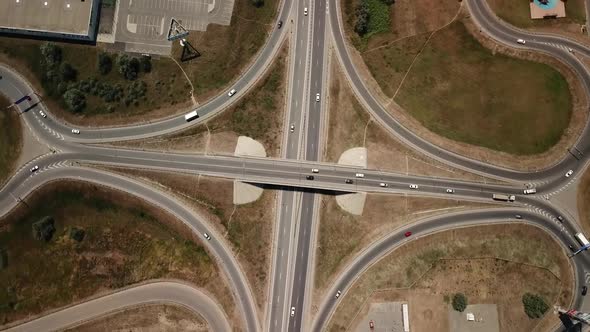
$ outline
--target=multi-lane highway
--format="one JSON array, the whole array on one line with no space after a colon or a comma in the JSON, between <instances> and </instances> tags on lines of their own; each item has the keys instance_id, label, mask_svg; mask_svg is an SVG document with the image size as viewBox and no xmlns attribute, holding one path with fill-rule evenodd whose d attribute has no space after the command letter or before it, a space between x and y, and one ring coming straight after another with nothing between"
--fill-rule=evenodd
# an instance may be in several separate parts
<instances>
[{"instance_id":1,"label":"multi-lane highway","mask_svg":"<svg viewBox=\"0 0 590 332\"><path fill-rule=\"evenodd\" d=\"M33 105L37 99L19 105L24 121L39 139L59 152L34 161L42 170L32 175L28 170L29 165L18 171L0 192L0 214L4 214L30 192L47 181L66 177L90 180L124 190L161 206L187 224L197 234L207 231L215 235L215 240L206 242L207 247L217 259L229 280L249 331L260 330L252 294L239 265L224 240L180 204L158 192L125 178L84 168L66 166L76 162L84 162L197 173L289 187L282 195L276 235L269 314L265 330L284 330L287 319L290 331L301 331L307 316L305 301L313 225L314 190L331 190L345 192L363 191L448 196L447 189L454 189L454 197L475 200L490 200L493 193L518 194L513 210L476 212L422 221L408 227L417 235L466 224L508 219L517 212L530 222L541 225L564 245L570 244L577 226L574 220L567 220L558 228L555 217L562 213L539 196L521 196L525 183L536 183L538 195L549 194L566 184L565 171L572 169L576 177L586 164L590 145L587 125L573 150L578 150L581 154L567 154L559 163L538 172L528 173L503 168L455 154L425 141L407 129L391 116L368 91L353 65L346 47L337 1L300 1L291 9L291 0L284 0L278 18L285 22L283 29L274 29L265 46L250 68L231 86L239 91L231 99L225 93L198 108L201 118L189 124L181 116L136 126L96 129L83 129L80 135L71 135L71 127L49 117L41 117L38 111L43 105ZM176 131L198 123L220 112L245 93L265 71L289 31L295 31L292 41L288 112L283 149L286 160L189 155L113 149L79 144L145 137ZM442 162L483 175L512 181L510 185L494 185L454 180L413 176L347 167L318 162L321 145L321 113L324 97L326 19L329 19L335 53L342 65L355 94L381 125L410 146ZM578 76L586 91L590 95L590 76L583 65L566 48L590 56L590 49L568 39L522 31L497 20L484 1L466 0L472 18L491 38L516 48L515 39L527 39L526 49L551 55L569 65ZM361 253L337 280L333 288L345 290L367 265L404 241L399 233L394 233ZM0 91L14 100L31 93L31 88L21 76L6 68L0 66ZM314 330L321 330L336 304L328 293L316 317ZM580 273L588 270L589 260L583 255L573 260L580 283ZM544 211L550 218L526 211L536 209ZM288 319L290 306L296 307L296 317ZM355 178L354 173L364 172L365 178ZM297 193L301 188L311 188L311 192ZM311 174L311 168L319 168L319 173ZM580 304L580 298L576 297L574 308ZM418 185L418 189L409 189L410 184ZM353 180L352 184L344 183L345 178ZM303 15L303 8L308 8L308 15ZM306 179L307 175L315 175L313 180ZM304 156L308 161L295 160ZM321 101L315 101L318 92ZM298 222L293 224L294 217L298 217Z\"/></svg>"}]
</instances>

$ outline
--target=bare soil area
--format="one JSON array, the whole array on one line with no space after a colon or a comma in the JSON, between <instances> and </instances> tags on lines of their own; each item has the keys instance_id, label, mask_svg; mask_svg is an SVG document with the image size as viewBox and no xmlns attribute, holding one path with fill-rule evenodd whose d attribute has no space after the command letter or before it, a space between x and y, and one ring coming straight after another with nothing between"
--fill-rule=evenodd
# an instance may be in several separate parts
<instances>
[{"instance_id":1,"label":"bare soil area","mask_svg":"<svg viewBox=\"0 0 590 332\"><path fill-rule=\"evenodd\" d=\"M421 326L420 320L425 319L424 325L438 317L443 327L435 331L447 331L444 327L448 322L441 310L448 310L448 294L458 291L465 292L470 303L498 303L501 331L512 331L545 330L557 322L558 318L549 311L541 320L531 320L525 315L521 298L526 291L543 295L550 306L557 305L568 306L572 299L573 277L571 267L565 253L553 238L537 227L515 223L511 224L470 227L441 232L411 241L385 256L362 274L352 287L343 297L330 323L328 330L337 331L350 326L354 318L358 316L369 301L402 299L410 301L411 320ZM425 295L431 296L422 304ZM417 329L422 332L431 329Z\"/></svg>"},{"instance_id":2,"label":"bare soil area","mask_svg":"<svg viewBox=\"0 0 590 332\"><path fill-rule=\"evenodd\" d=\"M288 46L288 41L286 41L277 58L267 73L250 92L229 109L204 123L190 129L164 136L147 139L120 142L115 145L139 149L162 151L189 152L196 152L210 154L216 154L233 155L238 138L242 135L250 137L260 142L265 148L268 156L277 158L280 154L280 148L285 105Z\"/></svg>"},{"instance_id":3,"label":"bare soil area","mask_svg":"<svg viewBox=\"0 0 590 332\"><path fill-rule=\"evenodd\" d=\"M265 190L260 199L252 203L241 205L233 205L233 181L224 179L185 174L178 174L147 170L137 170L118 168L106 168L107 170L136 178L156 186L160 189L178 197L184 201L202 216L224 236L231 244L237 259L243 267L251 286L260 311L264 311L268 286L272 245L272 233L274 225L276 190Z\"/></svg>"},{"instance_id":4,"label":"bare soil area","mask_svg":"<svg viewBox=\"0 0 590 332\"><path fill-rule=\"evenodd\" d=\"M71 332L92 332L115 331L140 332L138 331L169 332L183 331L200 332L204 332L209 331L207 323L199 314L191 311L181 306L171 305L148 305L128 309L123 311L111 314L88 322L73 328L65 330Z\"/></svg>"},{"instance_id":5,"label":"bare soil area","mask_svg":"<svg viewBox=\"0 0 590 332\"><path fill-rule=\"evenodd\" d=\"M579 221L581 226L583 230L586 234L590 233L590 168L588 168L583 175L578 184L577 193L578 214L580 218Z\"/></svg>"},{"instance_id":6,"label":"bare soil area","mask_svg":"<svg viewBox=\"0 0 590 332\"><path fill-rule=\"evenodd\" d=\"M18 165L17 163L23 147L23 130L19 116L19 115L13 107L7 107L12 103L5 96L0 94L0 188L12 175Z\"/></svg>"},{"instance_id":7,"label":"bare soil area","mask_svg":"<svg viewBox=\"0 0 590 332\"><path fill-rule=\"evenodd\" d=\"M220 303L230 318L230 324L239 327L240 313L234 305L232 295L227 286L225 278L200 242L200 236L193 234L185 225L157 207L147 204L140 199L115 190L82 182L70 181L60 181L48 184L24 199L25 204L21 205L0 221L0 246L6 262L0 274L0 323L4 324L27 318L118 289L125 286L156 278L167 278L184 280L206 290ZM48 241L38 240L33 237L32 224L47 216L53 216L55 231ZM81 239L76 239L72 234L79 234L82 230Z\"/></svg>"}]
</instances>

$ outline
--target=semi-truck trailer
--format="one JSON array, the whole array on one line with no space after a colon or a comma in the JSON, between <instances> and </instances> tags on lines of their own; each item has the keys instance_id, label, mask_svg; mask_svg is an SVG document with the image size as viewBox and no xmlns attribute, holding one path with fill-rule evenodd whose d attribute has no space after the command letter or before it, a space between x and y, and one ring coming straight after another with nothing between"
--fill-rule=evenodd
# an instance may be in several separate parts
<instances>
[{"instance_id":1,"label":"semi-truck trailer","mask_svg":"<svg viewBox=\"0 0 590 332\"><path fill-rule=\"evenodd\" d=\"M585 237L583 233L579 233L575 234L575 237L582 246L586 246L590 244L590 243L586 237Z\"/></svg>"},{"instance_id":2,"label":"semi-truck trailer","mask_svg":"<svg viewBox=\"0 0 590 332\"><path fill-rule=\"evenodd\" d=\"M193 111L185 115L185 119L187 122L192 120L198 117L198 115L197 111Z\"/></svg>"},{"instance_id":3,"label":"semi-truck trailer","mask_svg":"<svg viewBox=\"0 0 590 332\"><path fill-rule=\"evenodd\" d=\"M493 199L495 200L504 201L508 201L512 202L515 201L515 195L497 194L493 194Z\"/></svg>"}]
</instances>

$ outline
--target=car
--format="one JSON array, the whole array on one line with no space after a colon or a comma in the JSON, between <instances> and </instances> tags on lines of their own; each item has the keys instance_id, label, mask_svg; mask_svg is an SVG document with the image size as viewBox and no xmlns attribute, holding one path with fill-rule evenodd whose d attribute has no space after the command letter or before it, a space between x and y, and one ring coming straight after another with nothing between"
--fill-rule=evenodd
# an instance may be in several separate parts
<instances>
[{"instance_id":1,"label":"car","mask_svg":"<svg viewBox=\"0 0 590 332\"><path fill-rule=\"evenodd\" d=\"M80 130L78 129L72 129L71 133L72 132L74 134L80 134Z\"/></svg>"},{"instance_id":2,"label":"car","mask_svg":"<svg viewBox=\"0 0 590 332\"><path fill-rule=\"evenodd\" d=\"M290 127L290 132L294 132L295 127L294 124L291 124Z\"/></svg>"},{"instance_id":3,"label":"car","mask_svg":"<svg viewBox=\"0 0 590 332\"><path fill-rule=\"evenodd\" d=\"M314 173L319 173L319 169L315 169L315 168L311 170L313 174Z\"/></svg>"},{"instance_id":4,"label":"car","mask_svg":"<svg viewBox=\"0 0 590 332\"><path fill-rule=\"evenodd\" d=\"M375 327L374 322L372 319L369 323L369 327L370 329L374 329L374 325Z\"/></svg>"},{"instance_id":5,"label":"car","mask_svg":"<svg viewBox=\"0 0 590 332\"><path fill-rule=\"evenodd\" d=\"M568 178L573 174L573 170L568 170L570 171L566 172L565 177Z\"/></svg>"},{"instance_id":6,"label":"car","mask_svg":"<svg viewBox=\"0 0 590 332\"><path fill-rule=\"evenodd\" d=\"M409 231L404 234L406 238L407 237L408 237L412 235L412 232Z\"/></svg>"},{"instance_id":7,"label":"car","mask_svg":"<svg viewBox=\"0 0 590 332\"><path fill-rule=\"evenodd\" d=\"M446 188L446 193L453 194L454 193L454 189L452 189L448 188L447 190Z\"/></svg>"},{"instance_id":8,"label":"car","mask_svg":"<svg viewBox=\"0 0 590 332\"><path fill-rule=\"evenodd\" d=\"M232 89L228 92L228 96L231 97L236 93L236 89Z\"/></svg>"},{"instance_id":9,"label":"car","mask_svg":"<svg viewBox=\"0 0 590 332\"><path fill-rule=\"evenodd\" d=\"M572 53L575 51L571 48L568 48L568 51Z\"/></svg>"},{"instance_id":10,"label":"car","mask_svg":"<svg viewBox=\"0 0 590 332\"><path fill-rule=\"evenodd\" d=\"M561 215L558 215L557 218L560 222L563 222L563 218L564 219Z\"/></svg>"},{"instance_id":11,"label":"car","mask_svg":"<svg viewBox=\"0 0 590 332\"><path fill-rule=\"evenodd\" d=\"M575 247L574 246L570 244L569 246L568 246L571 251L574 252L575 252Z\"/></svg>"},{"instance_id":12,"label":"car","mask_svg":"<svg viewBox=\"0 0 590 332\"><path fill-rule=\"evenodd\" d=\"M522 219L522 216L517 214L516 216L515 214L515 218L518 219Z\"/></svg>"},{"instance_id":13,"label":"car","mask_svg":"<svg viewBox=\"0 0 590 332\"><path fill-rule=\"evenodd\" d=\"M365 175L362 173L357 173L354 175L358 178L364 178Z\"/></svg>"},{"instance_id":14,"label":"car","mask_svg":"<svg viewBox=\"0 0 590 332\"><path fill-rule=\"evenodd\" d=\"M35 172L39 170L39 167L40 166L37 165L33 166L30 170L31 172Z\"/></svg>"},{"instance_id":15,"label":"car","mask_svg":"<svg viewBox=\"0 0 590 332\"><path fill-rule=\"evenodd\" d=\"M314 180L314 176L310 175L309 175L305 177L307 178L305 179L310 180Z\"/></svg>"},{"instance_id":16,"label":"car","mask_svg":"<svg viewBox=\"0 0 590 332\"><path fill-rule=\"evenodd\" d=\"M536 193L536 189L534 188L530 188L532 189L524 189L523 192L525 195L532 194Z\"/></svg>"},{"instance_id":17,"label":"car","mask_svg":"<svg viewBox=\"0 0 590 332\"><path fill-rule=\"evenodd\" d=\"M278 28L279 30L282 26L283 25L283 21L281 20L279 20L278 23Z\"/></svg>"},{"instance_id":18,"label":"car","mask_svg":"<svg viewBox=\"0 0 590 332\"><path fill-rule=\"evenodd\" d=\"M352 184L353 182L354 181L350 179L346 179L345 182L347 184Z\"/></svg>"},{"instance_id":19,"label":"car","mask_svg":"<svg viewBox=\"0 0 590 332\"><path fill-rule=\"evenodd\" d=\"M339 289L336 293L335 298L338 299L341 294L341 292Z\"/></svg>"},{"instance_id":20,"label":"car","mask_svg":"<svg viewBox=\"0 0 590 332\"><path fill-rule=\"evenodd\" d=\"M207 232L203 233L203 236L206 238L204 239L211 240L211 236L207 233L205 233Z\"/></svg>"},{"instance_id":21,"label":"car","mask_svg":"<svg viewBox=\"0 0 590 332\"><path fill-rule=\"evenodd\" d=\"M584 297L587 293L587 286L583 286L582 289L581 295L582 294Z\"/></svg>"},{"instance_id":22,"label":"car","mask_svg":"<svg viewBox=\"0 0 590 332\"><path fill-rule=\"evenodd\" d=\"M47 116L42 110L39 110L39 114L44 118L48 117Z\"/></svg>"},{"instance_id":23,"label":"car","mask_svg":"<svg viewBox=\"0 0 590 332\"><path fill-rule=\"evenodd\" d=\"M387 183L380 183L380 187L386 187L384 188L388 187L388 184Z\"/></svg>"},{"instance_id":24,"label":"car","mask_svg":"<svg viewBox=\"0 0 590 332\"><path fill-rule=\"evenodd\" d=\"M320 100L320 93L317 93L316 96L316 102L319 102Z\"/></svg>"},{"instance_id":25,"label":"car","mask_svg":"<svg viewBox=\"0 0 590 332\"><path fill-rule=\"evenodd\" d=\"M418 189L419 188L418 185L414 184L410 184L409 187L411 189Z\"/></svg>"},{"instance_id":26,"label":"car","mask_svg":"<svg viewBox=\"0 0 590 332\"><path fill-rule=\"evenodd\" d=\"M526 45L526 41L523 39L517 39L517 43L520 44L524 45L525 43Z\"/></svg>"},{"instance_id":27,"label":"car","mask_svg":"<svg viewBox=\"0 0 590 332\"><path fill-rule=\"evenodd\" d=\"M291 307L290 316L293 317L294 317L295 313L295 307Z\"/></svg>"},{"instance_id":28,"label":"car","mask_svg":"<svg viewBox=\"0 0 590 332\"><path fill-rule=\"evenodd\" d=\"M307 16L308 14L308 9L306 6L304 9L304 15Z\"/></svg>"}]
</instances>

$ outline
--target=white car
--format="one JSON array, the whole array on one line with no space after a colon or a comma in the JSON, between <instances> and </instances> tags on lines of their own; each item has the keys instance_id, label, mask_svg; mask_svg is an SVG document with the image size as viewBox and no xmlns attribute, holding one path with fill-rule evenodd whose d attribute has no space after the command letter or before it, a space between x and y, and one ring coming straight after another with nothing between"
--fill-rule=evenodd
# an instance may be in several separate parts
<instances>
[{"instance_id":1,"label":"white car","mask_svg":"<svg viewBox=\"0 0 590 332\"><path fill-rule=\"evenodd\" d=\"M211 240L211 236L207 233L203 233L203 236L206 238L204 239Z\"/></svg>"},{"instance_id":2,"label":"white car","mask_svg":"<svg viewBox=\"0 0 590 332\"><path fill-rule=\"evenodd\" d=\"M33 173L39 170L39 166L37 165L36 165L29 170Z\"/></svg>"},{"instance_id":3,"label":"white car","mask_svg":"<svg viewBox=\"0 0 590 332\"><path fill-rule=\"evenodd\" d=\"M410 184L409 187L411 189L418 189L419 188L418 185L414 184Z\"/></svg>"},{"instance_id":4,"label":"white car","mask_svg":"<svg viewBox=\"0 0 590 332\"><path fill-rule=\"evenodd\" d=\"M572 53L575 51L571 48L568 48L568 51Z\"/></svg>"},{"instance_id":5,"label":"white car","mask_svg":"<svg viewBox=\"0 0 590 332\"><path fill-rule=\"evenodd\" d=\"M356 173L356 177L359 178L364 178L365 175L362 173Z\"/></svg>"},{"instance_id":6,"label":"white car","mask_svg":"<svg viewBox=\"0 0 590 332\"><path fill-rule=\"evenodd\" d=\"M228 96L231 97L236 93L236 90L235 89L231 89L228 93Z\"/></svg>"},{"instance_id":7,"label":"white car","mask_svg":"<svg viewBox=\"0 0 590 332\"><path fill-rule=\"evenodd\" d=\"M307 16L308 14L308 9L306 6L304 9L304 15Z\"/></svg>"},{"instance_id":8,"label":"white car","mask_svg":"<svg viewBox=\"0 0 590 332\"><path fill-rule=\"evenodd\" d=\"M290 132L294 132L295 127L294 124L291 124L290 127Z\"/></svg>"},{"instance_id":9,"label":"white car","mask_svg":"<svg viewBox=\"0 0 590 332\"><path fill-rule=\"evenodd\" d=\"M526 44L526 41L523 39L517 39L517 43L520 44L524 44L522 45Z\"/></svg>"},{"instance_id":10,"label":"white car","mask_svg":"<svg viewBox=\"0 0 590 332\"><path fill-rule=\"evenodd\" d=\"M319 169L314 169L316 168L312 169L312 173L319 173Z\"/></svg>"},{"instance_id":11,"label":"white car","mask_svg":"<svg viewBox=\"0 0 590 332\"><path fill-rule=\"evenodd\" d=\"M386 183L380 183L380 187L388 187L388 184Z\"/></svg>"},{"instance_id":12,"label":"white car","mask_svg":"<svg viewBox=\"0 0 590 332\"><path fill-rule=\"evenodd\" d=\"M532 189L524 189L523 192L525 195L532 194L536 193L536 189L534 188L530 188Z\"/></svg>"},{"instance_id":13,"label":"white car","mask_svg":"<svg viewBox=\"0 0 590 332\"><path fill-rule=\"evenodd\" d=\"M319 102L320 100L320 93L317 93L316 96L316 102Z\"/></svg>"},{"instance_id":14,"label":"white car","mask_svg":"<svg viewBox=\"0 0 590 332\"><path fill-rule=\"evenodd\" d=\"M48 116L41 110L40 109L39 114L44 118L46 118Z\"/></svg>"},{"instance_id":15,"label":"white car","mask_svg":"<svg viewBox=\"0 0 590 332\"><path fill-rule=\"evenodd\" d=\"M72 132L74 134L80 134L80 130L78 129L72 129L71 133Z\"/></svg>"},{"instance_id":16,"label":"white car","mask_svg":"<svg viewBox=\"0 0 590 332\"><path fill-rule=\"evenodd\" d=\"M569 170L565 175L565 177L569 177L573 174L573 170Z\"/></svg>"},{"instance_id":17,"label":"white car","mask_svg":"<svg viewBox=\"0 0 590 332\"><path fill-rule=\"evenodd\" d=\"M453 194L454 193L454 189L449 189L451 188L447 189L446 188L446 193Z\"/></svg>"},{"instance_id":18,"label":"white car","mask_svg":"<svg viewBox=\"0 0 590 332\"><path fill-rule=\"evenodd\" d=\"M335 298L338 299L341 294L341 292L339 289L336 293Z\"/></svg>"},{"instance_id":19,"label":"white car","mask_svg":"<svg viewBox=\"0 0 590 332\"><path fill-rule=\"evenodd\" d=\"M295 313L295 307L291 307L290 316L293 317L294 317Z\"/></svg>"}]
</instances>

